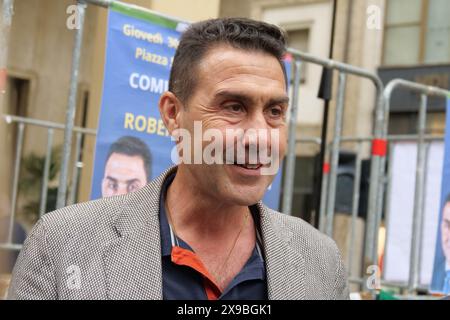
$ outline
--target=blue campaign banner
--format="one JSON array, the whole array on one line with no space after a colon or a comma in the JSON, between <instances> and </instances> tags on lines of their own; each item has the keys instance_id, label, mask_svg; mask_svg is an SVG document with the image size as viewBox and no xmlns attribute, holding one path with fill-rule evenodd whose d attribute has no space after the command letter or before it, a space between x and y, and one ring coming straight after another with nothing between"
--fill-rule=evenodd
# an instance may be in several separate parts
<instances>
[{"instance_id":1,"label":"blue campaign banner","mask_svg":"<svg viewBox=\"0 0 450 320\"><path fill-rule=\"evenodd\" d=\"M441 190L441 201L438 226L437 239L436 243L433 273L432 282L429 290L435 293L441 293L446 295L450 295L450 96L447 101L446 122L445 145L443 170Z\"/></svg>"},{"instance_id":2,"label":"blue campaign banner","mask_svg":"<svg viewBox=\"0 0 450 320\"><path fill-rule=\"evenodd\" d=\"M126 189L128 193L141 187L157 176L172 164L170 154L173 144L159 114L158 103L160 95L167 90L171 63L181 33L187 24L183 22L169 19L125 5L114 3L109 11L105 69L102 102L97 137L91 195L93 199L116 194ZM111 170L108 156L117 150L116 154L133 154L136 149L141 149L144 160L128 157L112 159Z\"/></svg>"},{"instance_id":3,"label":"blue campaign banner","mask_svg":"<svg viewBox=\"0 0 450 320\"><path fill-rule=\"evenodd\" d=\"M160 95L167 90L171 65L181 33L189 25L185 22L169 18L129 5L113 2L109 11L105 66L102 102L99 120L91 193L91 198L95 199L133 191L140 188L172 165L171 152L174 146L159 114L158 103ZM281 169L263 200L271 208L278 210L281 179Z\"/></svg>"}]
</instances>

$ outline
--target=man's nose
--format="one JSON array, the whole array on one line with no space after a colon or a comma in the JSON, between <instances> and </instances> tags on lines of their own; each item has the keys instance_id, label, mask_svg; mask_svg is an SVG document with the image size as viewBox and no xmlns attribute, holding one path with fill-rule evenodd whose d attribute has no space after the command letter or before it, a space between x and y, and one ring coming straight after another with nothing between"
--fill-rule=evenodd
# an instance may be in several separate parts
<instances>
[{"instance_id":1,"label":"man's nose","mask_svg":"<svg viewBox=\"0 0 450 320\"><path fill-rule=\"evenodd\" d=\"M127 187L126 184L119 184L119 186L116 192L116 195L123 195L128 193Z\"/></svg>"},{"instance_id":2,"label":"man's nose","mask_svg":"<svg viewBox=\"0 0 450 320\"><path fill-rule=\"evenodd\" d=\"M244 130L243 143L245 147L249 147L252 145L260 146L258 145L266 146L270 146L270 127L267 122L263 113L261 112L255 113L250 116L248 120L245 124Z\"/></svg>"}]
</instances>

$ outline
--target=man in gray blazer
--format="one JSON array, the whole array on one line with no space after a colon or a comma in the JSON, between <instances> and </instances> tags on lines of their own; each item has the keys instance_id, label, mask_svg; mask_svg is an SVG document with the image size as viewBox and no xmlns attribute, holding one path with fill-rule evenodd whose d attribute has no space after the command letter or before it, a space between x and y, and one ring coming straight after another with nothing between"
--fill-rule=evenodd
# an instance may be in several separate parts
<instances>
[{"instance_id":1,"label":"man in gray blazer","mask_svg":"<svg viewBox=\"0 0 450 320\"><path fill-rule=\"evenodd\" d=\"M169 169L146 186L135 192L74 205L44 215L36 225L26 241L13 273L9 295L11 299L222 299L349 299L346 272L335 242L300 219L281 214L265 207L261 200L272 180L285 153L287 136L286 114L288 105L286 74L282 59L285 53L285 35L277 26L242 18L225 18L204 21L191 25L181 38L173 63L168 91L161 96L159 106L162 119L175 140L180 163ZM198 126L209 135L198 140ZM262 160L267 150L270 161Z\"/></svg>"}]
</instances>

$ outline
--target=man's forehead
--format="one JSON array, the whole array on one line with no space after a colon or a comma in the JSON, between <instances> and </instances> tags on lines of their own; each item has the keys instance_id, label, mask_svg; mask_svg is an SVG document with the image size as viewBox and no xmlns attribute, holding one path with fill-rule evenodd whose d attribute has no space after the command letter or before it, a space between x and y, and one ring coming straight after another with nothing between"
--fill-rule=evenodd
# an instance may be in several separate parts
<instances>
[{"instance_id":1,"label":"man's forehead","mask_svg":"<svg viewBox=\"0 0 450 320\"><path fill-rule=\"evenodd\" d=\"M210 49L199 64L198 73L200 79L205 78L214 79L216 83L238 76L259 77L276 82L281 82L284 86L284 74L280 63L277 58L267 53L259 51L241 49L232 47L228 45L220 45Z\"/></svg>"},{"instance_id":2,"label":"man's forehead","mask_svg":"<svg viewBox=\"0 0 450 320\"><path fill-rule=\"evenodd\" d=\"M118 153L113 153L108 160L107 165L107 167L127 167L131 168L138 167L142 167L144 162L141 156L137 155L129 155Z\"/></svg>"}]
</instances>

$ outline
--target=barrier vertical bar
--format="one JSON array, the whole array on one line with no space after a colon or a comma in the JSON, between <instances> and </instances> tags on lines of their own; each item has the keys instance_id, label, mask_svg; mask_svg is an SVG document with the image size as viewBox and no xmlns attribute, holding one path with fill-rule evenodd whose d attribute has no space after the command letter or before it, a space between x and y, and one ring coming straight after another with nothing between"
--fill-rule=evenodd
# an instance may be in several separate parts
<instances>
[{"instance_id":1,"label":"barrier vertical bar","mask_svg":"<svg viewBox=\"0 0 450 320\"><path fill-rule=\"evenodd\" d=\"M14 0L3 0L2 2L0 20L0 106L1 106L3 98L5 91L7 76L7 60L9 45L9 40L10 30L12 22L13 10Z\"/></svg>"},{"instance_id":2,"label":"barrier vertical bar","mask_svg":"<svg viewBox=\"0 0 450 320\"><path fill-rule=\"evenodd\" d=\"M39 216L41 217L45 212L46 214L46 209L48 190L48 185L50 169L52 153L52 149L53 141L54 130L50 127L47 132L47 147L44 165L43 177L41 190L40 203Z\"/></svg>"},{"instance_id":3,"label":"barrier vertical bar","mask_svg":"<svg viewBox=\"0 0 450 320\"><path fill-rule=\"evenodd\" d=\"M299 88L301 76L301 61L295 59L294 68L294 83L291 106L290 110L288 138L288 151L286 159L286 166L284 178L283 189L282 212L288 215L292 215L292 201L294 185L296 153L296 133L298 109Z\"/></svg>"},{"instance_id":4,"label":"barrier vertical bar","mask_svg":"<svg viewBox=\"0 0 450 320\"><path fill-rule=\"evenodd\" d=\"M75 155L74 160L74 164L72 174L72 180L68 203L70 204L70 205L75 203L75 200L78 183L79 171L79 158L81 150L82 134L79 132L77 132L76 137Z\"/></svg>"},{"instance_id":5,"label":"barrier vertical bar","mask_svg":"<svg viewBox=\"0 0 450 320\"><path fill-rule=\"evenodd\" d=\"M15 217L17 201L18 189L19 178L22 152L24 132L24 124L20 123L18 126L18 134L16 144L16 150L14 166L13 181L12 189L11 208L9 225L8 234L8 243L11 244L12 242Z\"/></svg>"},{"instance_id":6,"label":"barrier vertical bar","mask_svg":"<svg viewBox=\"0 0 450 320\"><path fill-rule=\"evenodd\" d=\"M326 210L326 234L331 237L333 229L333 222L335 206L335 202L337 178L337 174L339 158L339 153L341 138L345 97L347 75L342 72L339 74L338 93L334 125L334 134L330 154L331 152L330 170L328 188L328 196Z\"/></svg>"},{"instance_id":7,"label":"barrier vertical bar","mask_svg":"<svg viewBox=\"0 0 450 320\"><path fill-rule=\"evenodd\" d=\"M424 176L424 181L423 183L424 187L422 190L422 194L420 195L423 199L419 224L420 228L419 229L420 236L418 237L422 240L419 243L417 268L418 280L416 289L420 288L420 278L422 267L423 252L423 248L424 240L423 242L424 229L425 213L426 191L427 181L428 175L429 153L431 145L431 142L426 143L425 160L423 176Z\"/></svg>"},{"instance_id":8,"label":"barrier vertical bar","mask_svg":"<svg viewBox=\"0 0 450 320\"><path fill-rule=\"evenodd\" d=\"M74 120L76 105L76 99L78 84L78 80L80 60L84 26L86 4L82 0L78 0L77 5L78 25L76 29L72 60L72 69L68 102L68 106L66 112L66 118L64 136L64 140L60 176L57 200L57 208L65 207L67 190L67 181L70 158L72 143L72 136L74 124Z\"/></svg>"},{"instance_id":9,"label":"barrier vertical bar","mask_svg":"<svg viewBox=\"0 0 450 320\"><path fill-rule=\"evenodd\" d=\"M358 216L360 193L361 170L362 168L362 143L360 140L357 144L357 153L355 169L355 174L353 187L352 208L351 225L350 244L348 262L348 269L350 273L352 267L353 261L353 257L355 245L355 235L356 221Z\"/></svg>"},{"instance_id":10,"label":"barrier vertical bar","mask_svg":"<svg viewBox=\"0 0 450 320\"><path fill-rule=\"evenodd\" d=\"M385 205L386 209L385 218L386 223L385 225L386 233L385 240L385 244L388 243L389 235L389 226L388 221L389 223L390 207L391 199L392 181L392 177L393 165L392 167L393 159L393 148L391 139L388 139L388 150L389 158L387 171L386 184L387 188L386 193L386 198ZM383 265L387 264L388 255L387 251L388 247L385 245L384 252L383 261ZM381 277L384 279L385 273L385 268L383 268Z\"/></svg>"},{"instance_id":11,"label":"barrier vertical bar","mask_svg":"<svg viewBox=\"0 0 450 320\"><path fill-rule=\"evenodd\" d=\"M320 203L319 220L319 229L322 233L326 233L325 227L326 229L326 213L327 197L329 178L329 165L328 163L324 163L324 165L322 169L323 170L322 179L322 183ZM321 142L324 143L326 142Z\"/></svg>"},{"instance_id":12,"label":"barrier vertical bar","mask_svg":"<svg viewBox=\"0 0 450 320\"><path fill-rule=\"evenodd\" d=\"M377 265L377 251L378 225L377 227L378 216L381 215L381 208L378 207L379 203L383 196L380 185L382 183L382 179L380 173L385 155L376 154L372 152L371 158L369 191L367 213L365 231L364 260L364 268L363 272L367 277L366 268L372 265ZM377 88L377 93L375 115L374 139L386 140L386 135L383 131L384 122L386 121L384 105L383 86L380 79L380 83L376 82ZM375 288L367 288L372 291Z\"/></svg>"},{"instance_id":13,"label":"barrier vertical bar","mask_svg":"<svg viewBox=\"0 0 450 320\"><path fill-rule=\"evenodd\" d=\"M426 119L427 97L424 93L421 96L421 102L419 111L418 132L417 160L416 167L415 190L414 196L413 219L413 224L411 242L411 252L409 276L409 284L408 289L411 293L417 288L418 282L418 266L420 243L422 240L420 231L421 227L420 222L424 219L422 218L423 212L423 202L424 178L426 149L425 142Z\"/></svg>"}]
</instances>

